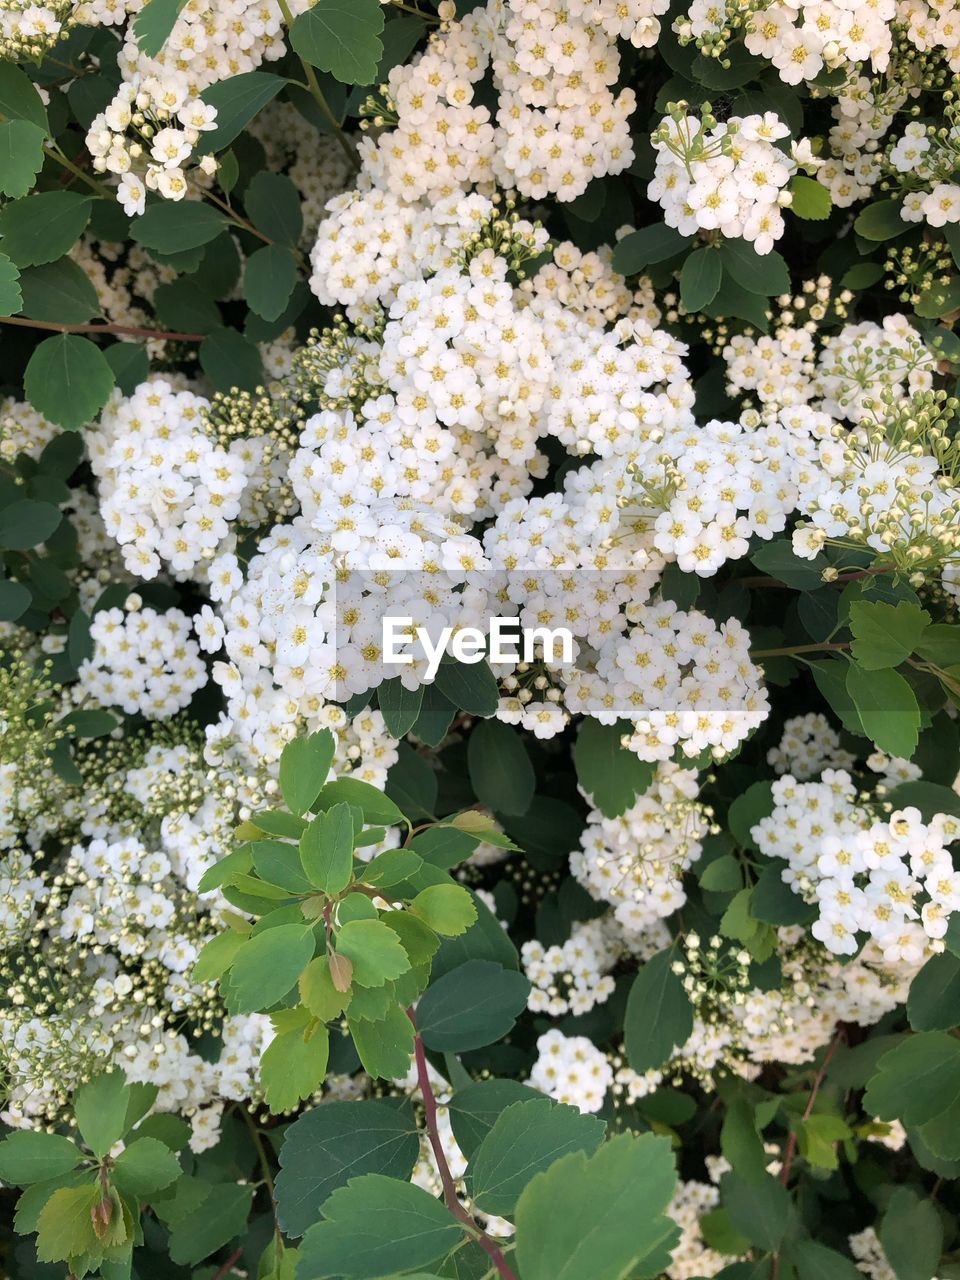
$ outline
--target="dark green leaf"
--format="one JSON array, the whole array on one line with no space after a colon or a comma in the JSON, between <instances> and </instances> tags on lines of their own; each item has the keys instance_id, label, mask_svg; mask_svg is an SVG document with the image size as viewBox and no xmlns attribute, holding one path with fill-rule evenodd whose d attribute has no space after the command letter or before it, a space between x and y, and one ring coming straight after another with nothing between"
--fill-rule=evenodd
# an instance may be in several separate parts
<instances>
[{"instance_id":1,"label":"dark green leaf","mask_svg":"<svg viewBox=\"0 0 960 1280\"><path fill-rule=\"evenodd\" d=\"M102 313L95 288L84 270L68 256L54 262L26 269L20 274L24 313L34 319L71 324L83 323Z\"/></svg>"},{"instance_id":2,"label":"dark green leaf","mask_svg":"<svg viewBox=\"0 0 960 1280\"><path fill-rule=\"evenodd\" d=\"M378 0L318 0L312 7L295 19L289 33L290 42L294 50L310 64L331 74L342 83L362 85L373 82L384 50L380 35L384 28L383 8Z\"/></svg>"},{"instance_id":3,"label":"dark green leaf","mask_svg":"<svg viewBox=\"0 0 960 1280\"><path fill-rule=\"evenodd\" d=\"M225 78L204 90L201 97L204 102L215 107L217 111L216 129L204 132L198 145L206 153L217 152L229 146L259 111L277 96L284 87L285 81L282 77L258 70L254 70Z\"/></svg>"},{"instance_id":4,"label":"dark green leaf","mask_svg":"<svg viewBox=\"0 0 960 1280\"><path fill-rule=\"evenodd\" d=\"M32 194L4 206L0 213L0 236L3 240L4 253L19 267L39 265L54 261L64 256L82 234L90 218L91 197L60 190Z\"/></svg>"},{"instance_id":5,"label":"dark green leaf","mask_svg":"<svg viewBox=\"0 0 960 1280\"><path fill-rule=\"evenodd\" d=\"M487 960L470 960L431 983L417 1006L417 1025L426 1047L442 1052L449 1050L459 1052L479 1048L501 1038L508 1033L526 1005L531 985L524 975Z\"/></svg>"},{"instance_id":6,"label":"dark green leaf","mask_svg":"<svg viewBox=\"0 0 960 1280\"><path fill-rule=\"evenodd\" d=\"M71 431L93 421L106 403L115 384L113 371L100 349L91 340L72 334L61 334L45 340L36 347L27 365L24 377L24 388L27 398L34 407L51 421Z\"/></svg>"},{"instance_id":7,"label":"dark green leaf","mask_svg":"<svg viewBox=\"0 0 960 1280\"><path fill-rule=\"evenodd\" d=\"M675 957L671 948L658 953L642 966L631 988L624 1019L624 1043L628 1061L634 1070L641 1073L660 1067L687 1041L693 1029L693 1010L679 977L670 968Z\"/></svg>"},{"instance_id":8,"label":"dark green leaf","mask_svg":"<svg viewBox=\"0 0 960 1280\"><path fill-rule=\"evenodd\" d=\"M648 787L653 778L654 766L622 747L621 740L625 733L630 732L630 726L621 720L612 725L604 725L592 718L584 718L574 749L574 758L579 781L598 809L608 818L622 815Z\"/></svg>"},{"instance_id":9,"label":"dark green leaf","mask_svg":"<svg viewBox=\"0 0 960 1280\"><path fill-rule=\"evenodd\" d=\"M478 799L494 810L508 814L523 814L533 798L536 783L534 771L522 738L513 728L497 720L486 720L474 726L469 738L467 754L470 779Z\"/></svg>"}]
</instances>

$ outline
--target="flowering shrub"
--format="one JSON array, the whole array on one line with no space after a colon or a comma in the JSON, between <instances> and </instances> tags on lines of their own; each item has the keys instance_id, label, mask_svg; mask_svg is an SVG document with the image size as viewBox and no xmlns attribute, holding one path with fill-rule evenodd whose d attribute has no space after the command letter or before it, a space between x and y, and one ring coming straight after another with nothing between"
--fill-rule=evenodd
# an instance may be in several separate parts
<instances>
[{"instance_id":1,"label":"flowering shrub","mask_svg":"<svg viewBox=\"0 0 960 1280\"><path fill-rule=\"evenodd\" d=\"M0 0L0 1046L0 1271L19 1280L695 1280L956 1280L960 1273L960 622L960 340L960 19L946 0L672 0Z\"/></svg>"}]
</instances>

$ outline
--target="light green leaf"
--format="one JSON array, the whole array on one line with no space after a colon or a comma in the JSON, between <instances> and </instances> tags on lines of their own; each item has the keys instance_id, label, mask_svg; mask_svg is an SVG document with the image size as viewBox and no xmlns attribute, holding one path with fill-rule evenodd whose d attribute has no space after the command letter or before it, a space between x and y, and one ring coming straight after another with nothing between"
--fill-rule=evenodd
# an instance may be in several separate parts
<instances>
[{"instance_id":1,"label":"light green leaf","mask_svg":"<svg viewBox=\"0 0 960 1280\"><path fill-rule=\"evenodd\" d=\"M414 1028L408 1016L399 1006L394 1006L384 1018L379 1020L354 1019L348 1014L348 1024L360 1060L367 1073L376 1078L393 1079L406 1075L414 1048Z\"/></svg>"},{"instance_id":2,"label":"light green leaf","mask_svg":"<svg viewBox=\"0 0 960 1280\"><path fill-rule=\"evenodd\" d=\"M871 671L899 665L916 650L931 617L915 603L901 600L895 606L885 602L857 600L851 604L849 620L854 639L851 645L851 651L859 666Z\"/></svg>"},{"instance_id":3,"label":"light green leaf","mask_svg":"<svg viewBox=\"0 0 960 1280\"><path fill-rule=\"evenodd\" d=\"M290 42L295 52L312 65L333 75L337 80L350 85L365 85L373 82L384 50L380 35L384 28L384 13L379 0L318 0L312 7L295 19L289 33Z\"/></svg>"},{"instance_id":4,"label":"light green leaf","mask_svg":"<svg viewBox=\"0 0 960 1280\"><path fill-rule=\"evenodd\" d=\"M318 798L318 809L326 810L342 801L360 809L363 813L365 822L372 825L384 825L407 824L401 809L382 791L368 783L346 776L325 784Z\"/></svg>"},{"instance_id":5,"label":"light green leaf","mask_svg":"<svg viewBox=\"0 0 960 1280\"><path fill-rule=\"evenodd\" d=\"M175 1154L163 1141L145 1135L132 1141L117 1158L112 1176L120 1190L135 1197L144 1199L168 1186L180 1176L182 1169Z\"/></svg>"},{"instance_id":6,"label":"light green leaf","mask_svg":"<svg viewBox=\"0 0 960 1280\"><path fill-rule=\"evenodd\" d=\"M99 1244L93 1225L92 1211L103 1195L98 1184L92 1184L81 1187L55 1190L41 1210L38 1219L37 1258L42 1262L63 1262L98 1248Z\"/></svg>"},{"instance_id":7,"label":"light green leaf","mask_svg":"<svg viewBox=\"0 0 960 1280\"><path fill-rule=\"evenodd\" d=\"M269 928L247 939L238 951L229 972L229 980L225 994L231 1012L239 1014L269 1009L286 995L297 983L300 974L313 957L315 942L312 929L292 923Z\"/></svg>"},{"instance_id":8,"label":"light green leaf","mask_svg":"<svg viewBox=\"0 0 960 1280\"><path fill-rule=\"evenodd\" d=\"M915 694L907 681L894 669L869 671L851 662L846 677L846 690L854 704L866 735L882 750L896 757L910 758L916 749L919 737L920 711Z\"/></svg>"},{"instance_id":9,"label":"light green leaf","mask_svg":"<svg viewBox=\"0 0 960 1280\"><path fill-rule=\"evenodd\" d=\"M321 1086L326 1073L329 1051L329 1034L326 1026L304 1009L279 1011L272 1019L277 1034L261 1055L260 1074L267 1103L272 1112L281 1112L295 1108L299 1102L308 1099Z\"/></svg>"},{"instance_id":10,"label":"light green leaf","mask_svg":"<svg viewBox=\"0 0 960 1280\"><path fill-rule=\"evenodd\" d=\"M161 51L175 24L178 15L188 0L149 0L134 18L133 28L140 50L150 58L155 58Z\"/></svg>"},{"instance_id":11,"label":"light green leaf","mask_svg":"<svg viewBox=\"0 0 960 1280\"><path fill-rule=\"evenodd\" d=\"M409 958L396 933L380 920L361 920L350 921L337 931L335 941L337 953L345 956L351 961L353 968L353 981L363 987L380 987L386 982L396 979L411 967Z\"/></svg>"},{"instance_id":12,"label":"light green leaf","mask_svg":"<svg viewBox=\"0 0 960 1280\"><path fill-rule=\"evenodd\" d=\"M429 886L417 894L410 905L410 911L437 933L447 937L456 937L466 932L477 919L477 912L468 892L461 886L450 883Z\"/></svg>"},{"instance_id":13,"label":"light green leaf","mask_svg":"<svg viewBox=\"0 0 960 1280\"><path fill-rule=\"evenodd\" d=\"M828 188L814 179L799 174L794 176L790 188L793 198L790 210L803 220L825 220L832 210L832 199Z\"/></svg>"},{"instance_id":14,"label":"light green leaf","mask_svg":"<svg viewBox=\"0 0 960 1280\"><path fill-rule=\"evenodd\" d=\"M281 753L279 781L284 801L293 814L299 817L312 808L323 786L332 764L336 746L332 733L326 728L308 736L296 738L286 745Z\"/></svg>"},{"instance_id":15,"label":"light green leaf","mask_svg":"<svg viewBox=\"0 0 960 1280\"><path fill-rule=\"evenodd\" d=\"M312 886L331 896L339 894L350 882L353 876L354 822L351 807L345 801L334 805L311 821L300 840L300 859L305 873Z\"/></svg>"},{"instance_id":16,"label":"light green leaf","mask_svg":"<svg viewBox=\"0 0 960 1280\"><path fill-rule=\"evenodd\" d=\"M118 1070L100 1073L75 1092L73 1106L76 1123L85 1144L97 1155L103 1157L126 1133L129 1096L124 1073Z\"/></svg>"},{"instance_id":17,"label":"light green leaf","mask_svg":"<svg viewBox=\"0 0 960 1280\"><path fill-rule=\"evenodd\" d=\"M0 1144L0 1179L7 1183L24 1186L62 1176L74 1169L80 1160L81 1154L76 1145L65 1137L34 1130L16 1130L8 1135Z\"/></svg>"}]
</instances>

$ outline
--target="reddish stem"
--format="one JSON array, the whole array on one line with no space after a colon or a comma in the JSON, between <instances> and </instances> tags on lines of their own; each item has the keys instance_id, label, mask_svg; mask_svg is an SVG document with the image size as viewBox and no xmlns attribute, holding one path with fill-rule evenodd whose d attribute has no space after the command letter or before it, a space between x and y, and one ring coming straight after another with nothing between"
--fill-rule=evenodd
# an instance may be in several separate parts
<instances>
[{"instance_id":1,"label":"reddish stem","mask_svg":"<svg viewBox=\"0 0 960 1280\"><path fill-rule=\"evenodd\" d=\"M241 1257L243 1252L242 1248L237 1248L224 1262L214 1274L211 1280L221 1280L229 1274L235 1264Z\"/></svg>"},{"instance_id":2,"label":"reddish stem","mask_svg":"<svg viewBox=\"0 0 960 1280\"><path fill-rule=\"evenodd\" d=\"M71 324L40 321L22 317L6 316L0 318L0 323L64 333L111 334L153 339L202 342L206 335L151 329L112 323Z\"/></svg>"},{"instance_id":3,"label":"reddish stem","mask_svg":"<svg viewBox=\"0 0 960 1280\"><path fill-rule=\"evenodd\" d=\"M502 1280L518 1280L516 1274L509 1265L499 1247L480 1227L462 1205L439 1136L437 1104L429 1077L429 1072L422 1040L420 1034L415 1032L415 1055L418 1083L423 1100L427 1132L442 1185L444 1202L453 1216L467 1228L470 1234L488 1255ZM413 1011L407 1008L407 1015L417 1030Z\"/></svg>"},{"instance_id":4,"label":"reddish stem","mask_svg":"<svg viewBox=\"0 0 960 1280\"><path fill-rule=\"evenodd\" d=\"M831 1059L842 1038L842 1032L838 1031L834 1036L828 1048L815 1078L809 1099L802 1115L801 1123L810 1118L819 1089L822 1084ZM782 1168L780 1175L780 1181L786 1187L789 1182L790 1173L797 1146L796 1130L792 1130L789 1135Z\"/></svg>"}]
</instances>

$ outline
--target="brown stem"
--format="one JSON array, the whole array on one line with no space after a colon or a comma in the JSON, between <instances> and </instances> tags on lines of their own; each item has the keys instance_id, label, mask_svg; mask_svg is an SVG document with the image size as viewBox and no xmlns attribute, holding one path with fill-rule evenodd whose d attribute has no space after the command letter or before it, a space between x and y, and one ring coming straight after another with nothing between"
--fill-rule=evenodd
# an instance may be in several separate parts
<instances>
[{"instance_id":1,"label":"brown stem","mask_svg":"<svg viewBox=\"0 0 960 1280\"><path fill-rule=\"evenodd\" d=\"M836 1032L825 1054L814 1081L808 1101L801 1118L801 1123L809 1119L819 1090L824 1080L827 1068L835 1052L841 1041L843 1033L841 1029ZM793 1160L796 1152L797 1142L796 1130L792 1130L789 1136L779 1179L784 1187L788 1186Z\"/></svg>"},{"instance_id":2,"label":"brown stem","mask_svg":"<svg viewBox=\"0 0 960 1280\"><path fill-rule=\"evenodd\" d=\"M168 331L111 323L68 324L64 323L42 321L16 316L0 316L0 323L62 333L109 334L151 339L202 342L207 335Z\"/></svg>"},{"instance_id":3,"label":"brown stem","mask_svg":"<svg viewBox=\"0 0 960 1280\"><path fill-rule=\"evenodd\" d=\"M212 1280L224 1280L224 1277L228 1275L237 1261L241 1258L243 1252L242 1248L237 1248L221 1265L212 1278Z\"/></svg>"},{"instance_id":4,"label":"brown stem","mask_svg":"<svg viewBox=\"0 0 960 1280\"><path fill-rule=\"evenodd\" d=\"M439 1174L446 1206L453 1216L466 1227L469 1233L488 1255L502 1280L518 1280L516 1274L509 1265L499 1247L480 1227L462 1205L457 1194L455 1182L448 1165L439 1135L437 1105L429 1077L429 1072L422 1040L417 1030L413 1009L407 1009L407 1014L415 1030L415 1055L418 1083L423 1100L427 1132Z\"/></svg>"}]
</instances>

